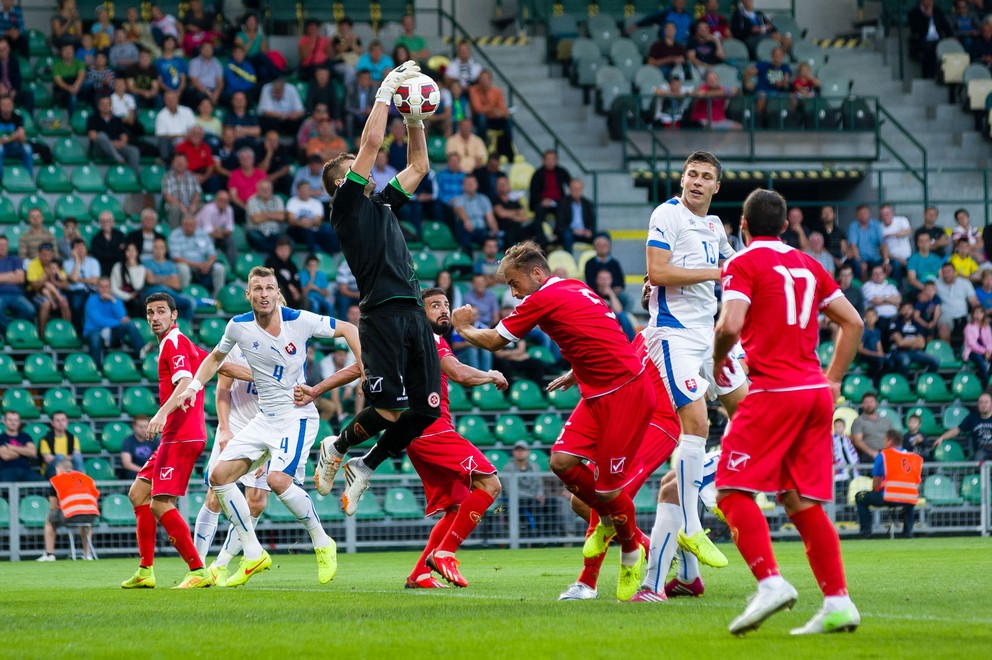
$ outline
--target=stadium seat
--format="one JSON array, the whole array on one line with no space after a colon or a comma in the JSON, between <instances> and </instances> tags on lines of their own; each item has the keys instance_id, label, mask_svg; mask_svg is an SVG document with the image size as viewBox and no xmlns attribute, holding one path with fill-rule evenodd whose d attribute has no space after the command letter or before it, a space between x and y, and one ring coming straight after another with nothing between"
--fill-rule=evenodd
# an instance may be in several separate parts
<instances>
[{"instance_id":1,"label":"stadium seat","mask_svg":"<svg viewBox=\"0 0 992 660\"><path fill-rule=\"evenodd\" d=\"M106 190L104 182L97 169L91 165L85 164L75 169L72 174L70 180L75 191L79 193L101 193Z\"/></svg>"},{"instance_id":2,"label":"stadium seat","mask_svg":"<svg viewBox=\"0 0 992 660\"><path fill-rule=\"evenodd\" d=\"M926 500L928 506L953 506L962 504L964 500L959 496L957 487L952 479L944 475L935 474L926 478L922 485L921 494Z\"/></svg>"},{"instance_id":3,"label":"stadium seat","mask_svg":"<svg viewBox=\"0 0 992 660\"><path fill-rule=\"evenodd\" d=\"M958 427L969 414L969 410L963 406L959 405L951 405L944 409L941 420L943 426L945 430L949 430Z\"/></svg>"},{"instance_id":4,"label":"stadium seat","mask_svg":"<svg viewBox=\"0 0 992 660\"><path fill-rule=\"evenodd\" d=\"M857 410L849 405L842 405L835 408L833 420L842 419L845 421L845 432L849 434L853 421L857 418L859 414Z\"/></svg>"},{"instance_id":5,"label":"stadium seat","mask_svg":"<svg viewBox=\"0 0 992 660\"><path fill-rule=\"evenodd\" d=\"M487 383L473 388L471 395L471 399L476 408L482 411L504 411L509 409L509 403L504 396L492 383Z\"/></svg>"},{"instance_id":6,"label":"stadium seat","mask_svg":"<svg viewBox=\"0 0 992 660\"><path fill-rule=\"evenodd\" d=\"M269 497L263 514L264 518L270 522L277 524L292 523L296 522L296 516L288 510L278 497Z\"/></svg>"},{"instance_id":7,"label":"stadium seat","mask_svg":"<svg viewBox=\"0 0 992 660\"><path fill-rule=\"evenodd\" d=\"M28 434L36 444L39 444L41 440L50 432L51 428L46 424L38 422L25 424L23 428L24 432Z\"/></svg>"},{"instance_id":8,"label":"stadium seat","mask_svg":"<svg viewBox=\"0 0 992 660\"><path fill-rule=\"evenodd\" d=\"M565 391L560 390L556 390L548 393L548 400L553 407L557 410L573 410L578 404L581 397L577 387L572 387Z\"/></svg>"},{"instance_id":9,"label":"stadium seat","mask_svg":"<svg viewBox=\"0 0 992 660\"><path fill-rule=\"evenodd\" d=\"M832 359L835 348L834 342L826 341L819 344L817 348L817 354L822 368L826 368L829 364L831 359Z\"/></svg>"},{"instance_id":10,"label":"stadium seat","mask_svg":"<svg viewBox=\"0 0 992 660\"><path fill-rule=\"evenodd\" d=\"M495 435L498 441L511 445L518 441L530 441L530 435L524 422L520 416L511 414L512 415L502 415L497 419L495 427Z\"/></svg>"},{"instance_id":11,"label":"stadium seat","mask_svg":"<svg viewBox=\"0 0 992 660\"><path fill-rule=\"evenodd\" d=\"M155 124L157 113L158 111L152 108L146 108L144 109L137 109L136 116L137 121L142 128L145 135L155 135Z\"/></svg>"},{"instance_id":12,"label":"stadium seat","mask_svg":"<svg viewBox=\"0 0 992 660\"><path fill-rule=\"evenodd\" d=\"M69 322L62 319L54 319L49 321L45 328L44 337L44 342L50 347L59 350L71 349L80 347L81 343L73 325Z\"/></svg>"},{"instance_id":13,"label":"stadium seat","mask_svg":"<svg viewBox=\"0 0 992 660\"><path fill-rule=\"evenodd\" d=\"M51 51L46 39L45 33L36 29L28 29L28 46L30 57L40 57L49 56Z\"/></svg>"},{"instance_id":14,"label":"stadium seat","mask_svg":"<svg viewBox=\"0 0 992 660\"><path fill-rule=\"evenodd\" d=\"M553 272L560 268L564 269L568 277L573 278L581 278L582 276L579 272L578 266L573 256L568 252L564 250L554 250L547 255L548 264L551 271Z\"/></svg>"},{"instance_id":15,"label":"stadium seat","mask_svg":"<svg viewBox=\"0 0 992 660\"><path fill-rule=\"evenodd\" d=\"M322 523L344 521L346 516L341 509L338 497L332 494L326 496L322 496L315 491L309 493L316 512Z\"/></svg>"},{"instance_id":16,"label":"stadium seat","mask_svg":"<svg viewBox=\"0 0 992 660\"><path fill-rule=\"evenodd\" d=\"M115 222L120 223L125 220L125 215L122 207L118 199L107 194L101 194L94 198L90 205L89 211L92 218L96 221L100 213L104 211L109 211L114 215Z\"/></svg>"},{"instance_id":17,"label":"stadium seat","mask_svg":"<svg viewBox=\"0 0 992 660\"><path fill-rule=\"evenodd\" d=\"M547 408L547 402L544 398L541 388L535 383L529 380L522 379L514 382L509 391L509 399L511 404L520 410L543 410Z\"/></svg>"},{"instance_id":18,"label":"stadium seat","mask_svg":"<svg viewBox=\"0 0 992 660\"><path fill-rule=\"evenodd\" d=\"M105 181L107 188L111 191L119 194L140 192L143 189L138 180L136 173L129 167L119 164L110 167L107 169Z\"/></svg>"},{"instance_id":19,"label":"stadium seat","mask_svg":"<svg viewBox=\"0 0 992 660\"><path fill-rule=\"evenodd\" d=\"M158 377L158 353L150 352L142 359L141 370L142 376L149 381L156 381Z\"/></svg>"},{"instance_id":20,"label":"stadium seat","mask_svg":"<svg viewBox=\"0 0 992 660\"><path fill-rule=\"evenodd\" d=\"M594 16L589 17L587 23L587 30L590 37L595 44L599 47L600 51L604 51L608 49L612 43L616 41L621 35L616 19L607 14L600 13Z\"/></svg>"},{"instance_id":21,"label":"stadium seat","mask_svg":"<svg viewBox=\"0 0 992 660\"><path fill-rule=\"evenodd\" d=\"M976 401L983 391L983 384L978 376L974 374L966 372L962 372L955 375L952 381L951 390L956 399L966 402L972 402Z\"/></svg>"},{"instance_id":22,"label":"stadium seat","mask_svg":"<svg viewBox=\"0 0 992 660\"><path fill-rule=\"evenodd\" d=\"M113 421L106 424L102 429L100 441L104 449L111 453L116 454L120 452L123 442L132 432L131 427L122 422Z\"/></svg>"},{"instance_id":23,"label":"stadium seat","mask_svg":"<svg viewBox=\"0 0 992 660\"><path fill-rule=\"evenodd\" d=\"M11 254L16 254L19 246L20 235L24 232L25 227L21 224L15 224L5 228L3 233L7 236L9 243L9 249Z\"/></svg>"},{"instance_id":24,"label":"stadium seat","mask_svg":"<svg viewBox=\"0 0 992 660\"><path fill-rule=\"evenodd\" d=\"M55 217L62 219L71 217L81 219L85 222L88 217L88 209L84 200L73 194L67 194L57 199L54 209Z\"/></svg>"},{"instance_id":25,"label":"stadium seat","mask_svg":"<svg viewBox=\"0 0 992 660\"><path fill-rule=\"evenodd\" d=\"M136 367L130 355L119 351L115 351L105 355L102 365L102 370L105 377L112 383L129 383L138 382L142 380L141 374Z\"/></svg>"},{"instance_id":26,"label":"stadium seat","mask_svg":"<svg viewBox=\"0 0 992 660\"><path fill-rule=\"evenodd\" d=\"M32 193L36 191L36 186L28 171L19 165L10 164L4 167L2 178L3 187L6 192L13 193Z\"/></svg>"},{"instance_id":27,"label":"stadium seat","mask_svg":"<svg viewBox=\"0 0 992 660\"><path fill-rule=\"evenodd\" d=\"M132 528L135 523L135 517L133 507L126 494L114 493L104 497L101 502L101 518L108 526L117 527L125 527Z\"/></svg>"},{"instance_id":28,"label":"stadium seat","mask_svg":"<svg viewBox=\"0 0 992 660\"><path fill-rule=\"evenodd\" d=\"M492 449L484 451L484 455L497 470L501 470L512 460L509 454L499 449Z\"/></svg>"},{"instance_id":29,"label":"stadium seat","mask_svg":"<svg viewBox=\"0 0 992 660\"><path fill-rule=\"evenodd\" d=\"M532 449L529 455L529 459L536 464L541 471L550 471L550 457L547 452L539 449Z\"/></svg>"},{"instance_id":30,"label":"stadium seat","mask_svg":"<svg viewBox=\"0 0 992 660\"><path fill-rule=\"evenodd\" d=\"M47 109L40 109L35 112L34 119L39 131L42 136L51 137L56 137L67 136L71 134L71 124L64 110L55 108L49 108Z\"/></svg>"},{"instance_id":31,"label":"stadium seat","mask_svg":"<svg viewBox=\"0 0 992 660\"><path fill-rule=\"evenodd\" d=\"M145 191L152 194L157 194L161 192L161 181L166 172L163 166L156 164L142 166L139 176L140 186Z\"/></svg>"},{"instance_id":32,"label":"stadium seat","mask_svg":"<svg viewBox=\"0 0 992 660\"><path fill-rule=\"evenodd\" d=\"M544 414L535 419L533 427L533 437L544 445L552 445L557 439L564 427L563 421L559 415L555 414Z\"/></svg>"},{"instance_id":33,"label":"stadium seat","mask_svg":"<svg viewBox=\"0 0 992 660\"><path fill-rule=\"evenodd\" d=\"M55 141L52 149L54 161L61 165L87 165L89 162L89 157L82 142L76 139L66 137Z\"/></svg>"},{"instance_id":34,"label":"stadium seat","mask_svg":"<svg viewBox=\"0 0 992 660\"><path fill-rule=\"evenodd\" d=\"M968 53L964 52L954 52L945 54L940 58L941 74L941 78L945 85L960 85L963 81L963 76L964 72L970 63L970 57Z\"/></svg>"},{"instance_id":35,"label":"stadium seat","mask_svg":"<svg viewBox=\"0 0 992 660\"><path fill-rule=\"evenodd\" d=\"M16 225L19 221L16 209L10 199L6 197L0 197L0 224L5 225Z\"/></svg>"},{"instance_id":36,"label":"stadium seat","mask_svg":"<svg viewBox=\"0 0 992 660\"><path fill-rule=\"evenodd\" d=\"M70 127L73 133L78 136L85 136L89 133L86 128L89 117L94 114L94 110L84 105L76 109L72 114L70 118Z\"/></svg>"},{"instance_id":37,"label":"stadium seat","mask_svg":"<svg viewBox=\"0 0 992 660\"><path fill-rule=\"evenodd\" d=\"M38 208L42 213L44 217L44 223L48 224L52 223L54 219L51 208L47 200L43 197L33 193L23 197L18 206L18 214L21 220L26 223L30 212L32 208Z\"/></svg>"},{"instance_id":38,"label":"stadium seat","mask_svg":"<svg viewBox=\"0 0 992 660\"><path fill-rule=\"evenodd\" d=\"M447 225L437 221L425 222L422 228L422 238L425 245L429 248L435 250L453 250L459 247Z\"/></svg>"},{"instance_id":39,"label":"stadium seat","mask_svg":"<svg viewBox=\"0 0 992 660\"><path fill-rule=\"evenodd\" d=\"M51 83L53 79L51 69L55 59L49 52L44 54L36 60L34 67L35 78L41 81Z\"/></svg>"},{"instance_id":40,"label":"stadium seat","mask_svg":"<svg viewBox=\"0 0 992 660\"><path fill-rule=\"evenodd\" d=\"M244 289L241 287L233 284L225 287L221 290L217 300L224 311L229 314L241 314L251 311L250 302L246 299Z\"/></svg>"},{"instance_id":41,"label":"stadium seat","mask_svg":"<svg viewBox=\"0 0 992 660\"><path fill-rule=\"evenodd\" d=\"M23 379L18 369L16 362L9 355L0 354L0 385L20 385Z\"/></svg>"},{"instance_id":42,"label":"stadium seat","mask_svg":"<svg viewBox=\"0 0 992 660\"><path fill-rule=\"evenodd\" d=\"M631 40L626 38L622 38L614 41L608 46L609 57L614 67L620 70L627 80L633 80L638 69L642 66L643 58L637 44Z\"/></svg>"},{"instance_id":43,"label":"stadium seat","mask_svg":"<svg viewBox=\"0 0 992 660\"><path fill-rule=\"evenodd\" d=\"M955 355L953 348L947 343L940 340L932 340L925 346L925 352L929 355L939 360L939 368L943 370L945 369L956 370L961 368L963 364Z\"/></svg>"},{"instance_id":44,"label":"stadium seat","mask_svg":"<svg viewBox=\"0 0 992 660\"><path fill-rule=\"evenodd\" d=\"M750 55L746 44L738 39L731 38L729 39L723 39L722 43L726 60L729 64L742 65L746 65L750 59Z\"/></svg>"},{"instance_id":45,"label":"stadium seat","mask_svg":"<svg viewBox=\"0 0 992 660\"><path fill-rule=\"evenodd\" d=\"M651 45L657 40L657 30L652 26L646 26L634 30L628 37L637 45L640 54L642 58L646 57L650 50Z\"/></svg>"},{"instance_id":46,"label":"stadium seat","mask_svg":"<svg viewBox=\"0 0 992 660\"><path fill-rule=\"evenodd\" d=\"M982 497L981 490L981 476L978 474L973 474L964 477L962 481L960 493L962 499L967 503L977 505L981 504Z\"/></svg>"},{"instance_id":47,"label":"stadium seat","mask_svg":"<svg viewBox=\"0 0 992 660\"><path fill-rule=\"evenodd\" d=\"M68 389L56 387L46 391L43 398L43 409L46 414L50 416L58 412L63 412L71 418L76 418L81 415L81 411L74 395Z\"/></svg>"},{"instance_id":48,"label":"stadium seat","mask_svg":"<svg viewBox=\"0 0 992 660\"><path fill-rule=\"evenodd\" d=\"M527 351L528 355L549 365L555 365L557 362L552 352L548 349L541 346L528 346Z\"/></svg>"},{"instance_id":49,"label":"stadium seat","mask_svg":"<svg viewBox=\"0 0 992 660\"><path fill-rule=\"evenodd\" d=\"M911 403L916 401L918 397L911 390L908 381L900 374L889 374L882 377L879 384L879 393L881 400L894 404L907 403Z\"/></svg>"},{"instance_id":50,"label":"stadium seat","mask_svg":"<svg viewBox=\"0 0 992 660\"><path fill-rule=\"evenodd\" d=\"M112 467L108 461L98 458L84 460L84 472L96 481L113 480L117 478Z\"/></svg>"},{"instance_id":51,"label":"stadium seat","mask_svg":"<svg viewBox=\"0 0 992 660\"><path fill-rule=\"evenodd\" d=\"M36 180L36 185L39 190L48 193L67 193L72 192L73 187L65 173L62 167L54 165L48 165L41 168L38 172Z\"/></svg>"},{"instance_id":52,"label":"stadium seat","mask_svg":"<svg viewBox=\"0 0 992 660\"><path fill-rule=\"evenodd\" d=\"M206 499L206 493L203 492L187 493L187 515L186 520L192 529L195 525L197 516Z\"/></svg>"},{"instance_id":53,"label":"stadium seat","mask_svg":"<svg viewBox=\"0 0 992 660\"><path fill-rule=\"evenodd\" d=\"M358 510L355 514L356 520L381 520L386 516L375 493L371 491L367 491L359 502Z\"/></svg>"},{"instance_id":54,"label":"stadium seat","mask_svg":"<svg viewBox=\"0 0 992 660\"><path fill-rule=\"evenodd\" d=\"M921 421L920 432L926 436L939 436L942 432L941 425L937 422L933 414L930 409L922 406L909 408L905 413L904 418L907 425L909 417L915 415L919 416Z\"/></svg>"},{"instance_id":55,"label":"stadium seat","mask_svg":"<svg viewBox=\"0 0 992 660\"><path fill-rule=\"evenodd\" d=\"M653 91L661 86L665 83L663 75L658 67L647 65L643 65L635 72L633 81L636 89L642 96L642 110L646 110L651 106Z\"/></svg>"},{"instance_id":56,"label":"stadium seat","mask_svg":"<svg viewBox=\"0 0 992 660\"><path fill-rule=\"evenodd\" d=\"M101 387L93 387L85 389L83 393L82 404L83 411L91 418L121 418L121 411L116 402L115 398L108 389Z\"/></svg>"},{"instance_id":57,"label":"stadium seat","mask_svg":"<svg viewBox=\"0 0 992 660\"><path fill-rule=\"evenodd\" d=\"M414 271L418 279L423 282L431 282L435 280L441 268L437 258L433 253L423 250L412 255L412 263Z\"/></svg>"},{"instance_id":58,"label":"stadium seat","mask_svg":"<svg viewBox=\"0 0 992 660\"><path fill-rule=\"evenodd\" d=\"M424 517L424 510L411 490L400 487L389 488L384 497L384 503L383 507L386 514L391 518L401 520L419 519Z\"/></svg>"},{"instance_id":59,"label":"stadium seat","mask_svg":"<svg viewBox=\"0 0 992 660\"><path fill-rule=\"evenodd\" d=\"M125 412L131 416L142 415L153 416L158 410L159 406L156 398L149 389L142 387L130 387L124 390L122 401L122 405Z\"/></svg>"},{"instance_id":60,"label":"stadium seat","mask_svg":"<svg viewBox=\"0 0 992 660\"><path fill-rule=\"evenodd\" d=\"M484 419L477 415L463 415L458 418L456 428L457 432L465 438L477 446L494 444L495 439Z\"/></svg>"},{"instance_id":61,"label":"stadium seat","mask_svg":"<svg viewBox=\"0 0 992 660\"><path fill-rule=\"evenodd\" d=\"M428 138L428 155L430 162L438 165L446 163L446 153L445 155L446 140L443 136L435 135Z\"/></svg>"},{"instance_id":62,"label":"stadium seat","mask_svg":"<svg viewBox=\"0 0 992 660\"><path fill-rule=\"evenodd\" d=\"M18 512L20 524L27 528L40 528L44 527L46 521L50 506L47 498L40 495L27 495L21 499Z\"/></svg>"},{"instance_id":63,"label":"stadium seat","mask_svg":"<svg viewBox=\"0 0 992 660\"><path fill-rule=\"evenodd\" d=\"M79 451L85 454L91 454L100 452L102 448L100 444L97 440L92 428L89 424L78 422L71 422L68 426L68 431L74 435L78 443L78 447Z\"/></svg>"},{"instance_id":64,"label":"stadium seat","mask_svg":"<svg viewBox=\"0 0 992 660\"><path fill-rule=\"evenodd\" d=\"M59 372L51 356L46 353L33 353L25 358L23 370L25 378L33 385L46 384L53 384L62 382L62 376Z\"/></svg>"},{"instance_id":65,"label":"stadium seat","mask_svg":"<svg viewBox=\"0 0 992 660\"><path fill-rule=\"evenodd\" d=\"M449 409L454 412L465 412L472 410L472 405L465 392L464 388L460 385L449 380L448 385Z\"/></svg>"},{"instance_id":66,"label":"stadium seat","mask_svg":"<svg viewBox=\"0 0 992 660\"><path fill-rule=\"evenodd\" d=\"M965 459L965 453L961 446L958 442L951 440L946 440L936 445L933 452L934 458L937 462L963 462Z\"/></svg>"},{"instance_id":67,"label":"stadium seat","mask_svg":"<svg viewBox=\"0 0 992 660\"><path fill-rule=\"evenodd\" d=\"M642 487L636 494L633 501L637 514L650 514L655 512L658 508L657 495L655 491L650 487Z\"/></svg>"},{"instance_id":68,"label":"stadium seat","mask_svg":"<svg viewBox=\"0 0 992 660\"><path fill-rule=\"evenodd\" d=\"M234 272L238 279L247 283L250 270L257 266L262 266L265 261L253 252L247 252L239 254L234 266Z\"/></svg>"},{"instance_id":69,"label":"stadium seat","mask_svg":"<svg viewBox=\"0 0 992 660\"><path fill-rule=\"evenodd\" d=\"M198 334L198 338L204 346L215 346L220 340L224 333L226 326L226 321L220 318L208 318L201 322Z\"/></svg>"},{"instance_id":70,"label":"stadium seat","mask_svg":"<svg viewBox=\"0 0 992 660\"><path fill-rule=\"evenodd\" d=\"M6 499L0 498L0 529L9 529L9 523L10 511L9 504Z\"/></svg>"},{"instance_id":71,"label":"stadium seat","mask_svg":"<svg viewBox=\"0 0 992 660\"><path fill-rule=\"evenodd\" d=\"M27 390L19 388L9 388L4 394L2 400L3 412L14 411L18 412L23 419L38 419L41 413L35 404L32 396Z\"/></svg>"},{"instance_id":72,"label":"stadium seat","mask_svg":"<svg viewBox=\"0 0 992 660\"><path fill-rule=\"evenodd\" d=\"M132 319L141 336L142 340L146 343L155 342L157 345L157 340L149 325L145 319L142 318L138 319Z\"/></svg>"},{"instance_id":73,"label":"stadium seat","mask_svg":"<svg viewBox=\"0 0 992 660\"><path fill-rule=\"evenodd\" d=\"M473 275L474 265L472 257L459 249L448 254L444 259L443 264L443 268L451 273L454 280L459 281L471 280Z\"/></svg>"},{"instance_id":74,"label":"stadium seat","mask_svg":"<svg viewBox=\"0 0 992 660\"><path fill-rule=\"evenodd\" d=\"M528 193L530 181L535 171L535 167L524 161L512 163L507 174L512 192L513 191Z\"/></svg>"},{"instance_id":75,"label":"stadium seat","mask_svg":"<svg viewBox=\"0 0 992 660\"><path fill-rule=\"evenodd\" d=\"M51 91L45 83L38 81L26 81L25 84L28 90L33 94L36 108L48 108L53 106L54 102L53 96ZM38 132L33 120L27 113L18 113L25 117L25 129L28 137L33 138L37 136Z\"/></svg>"},{"instance_id":76,"label":"stadium seat","mask_svg":"<svg viewBox=\"0 0 992 660\"><path fill-rule=\"evenodd\" d=\"M936 374L928 374L920 374L917 379L916 390L917 394L927 403L945 403L953 401L954 397L947 387L946 383L942 377Z\"/></svg>"},{"instance_id":77,"label":"stadium seat","mask_svg":"<svg viewBox=\"0 0 992 660\"><path fill-rule=\"evenodd\" d=\"M11 322L8 326L6 334L6 342L12 349L19 350L29 350L42 349L44 345L38 335L35 324L25 320L18 319Z\"/></svg>"},{"instance_id":78,"label":"stadium seat","mask_svg":"<svg viewBox=\"0 0 992 660\"><path fill-rule=\"evenodd\" d=\"M892 428L900 432L903 432L904 426L897 412L893 409L884 405L879 405L877 412L879 416L890 420Z\"/></svg>"},{"instance_id":79,"label":"stadium seat","mask_svg":"<svg viewBox=\"0 0 992 660\"><path fill-rule=\"evenodd\" d=\"M846 376L842 385L842 393L845 398L854 403L860 403L860 402L865 393L874 393L875 389L870 378L855 374Z\"/></svg>"},{"instance_id":80,"label":"stadium seat","mask_svg":"<svg viewBox=\"0 0 992 660\"><path fill-rule=\"evenodd\" d=\"M216 383L210 383L204 389L204 408L205 412L208 416L213 417L217 415L216 406Z\"/></svg>"}]
</instances>

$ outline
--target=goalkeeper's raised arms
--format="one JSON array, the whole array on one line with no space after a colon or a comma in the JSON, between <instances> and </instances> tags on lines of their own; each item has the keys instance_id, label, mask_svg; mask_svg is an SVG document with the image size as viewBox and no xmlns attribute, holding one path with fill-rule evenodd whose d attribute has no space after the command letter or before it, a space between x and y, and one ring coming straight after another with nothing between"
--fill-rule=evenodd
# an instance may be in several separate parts
<instances>
[{"instance_id":1,"label":"goalkeeper's raised arms","mask_svg":"<svg viewBox=\"0 0 992 660\"><path fill-rule=\"evenodd\" d=\"M375 102L384 104L388 106L392 102L392 98L402 83L416 77L420 74L420 67L414 60L409 60L394 68L384 79L376 93Z\"/></svg>"}]
</instances>

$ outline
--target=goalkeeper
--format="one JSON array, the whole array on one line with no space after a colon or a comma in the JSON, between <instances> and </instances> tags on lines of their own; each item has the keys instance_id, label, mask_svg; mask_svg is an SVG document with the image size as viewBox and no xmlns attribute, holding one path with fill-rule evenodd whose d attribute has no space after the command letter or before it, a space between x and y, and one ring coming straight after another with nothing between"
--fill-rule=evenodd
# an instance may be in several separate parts
<instances>
[{"instance_id":1,"label":"goalkeeper","mask_svg":"<svg viewBox=\"0 0 992 660\"><path fill-rule=\"evenodd\" d=\"M383 140L390 102L400 85L421 75L418 65L410 60L389 72L378 89L374 106L363 129L358 154L343 154L324 164L322 180L326 192L333 197L330 221L342 244L342 251L356 279L360 294L362 356L366 378L362 385L368 405L338 435L323 439L314 481L320 493L326 495L342 462L347 485L341 500L344 513L353 515L374 471L387 458L398 455L440 415L440 365L434 336L426 317L410 255L396 215L430 169L422 117L405 116L408 138L407 166L378 193L373 194L374 184L370 171ZM383 432L377 443L365 455L343 462L348 450Z\"/></svg>"}]
</instances>

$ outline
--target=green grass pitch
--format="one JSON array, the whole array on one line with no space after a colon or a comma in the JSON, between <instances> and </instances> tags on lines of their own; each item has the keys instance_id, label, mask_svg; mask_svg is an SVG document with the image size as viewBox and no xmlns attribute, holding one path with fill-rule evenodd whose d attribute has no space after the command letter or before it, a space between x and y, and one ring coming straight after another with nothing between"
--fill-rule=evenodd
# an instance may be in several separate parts
<instances>
[{"instance_id":1,"label":"green grass pitch","mask_svg":"<svg viewBox=\"0 0 992 660\"><path fill-rule=\"evenodd\" d=\"M755 585L734 547L722 545L732 564L723 570L704 570L707 592L701 599L675 599L666 605L620 604L612 597L618 573L615 547L602 574L599 601L559 603L556 595L576 577L582 561L579 548L466 550L460 553L468 590L410 591L401 588L416 556L413 552L340 555L338 577L326 587L318 586L312 554L277 555L272 569L241 588L181 592L168 589L186 572L178 558L161 559L156 566L158 589L126 592L117 587L136 567L135 560L0 564L0 620L5 621L0 657L165 658L383 657L404 658L721 658L989 658L992 636L992 540L972 537L904 540L849 541L843 544L851 593L862 613L862 627L855 633L790 639L788 628L802 624L818 608L821 598L806 564L801 543L776 543L782 572L801 592L795 611L774 615L759 631L739 640L726 632L727 623L740 612Z\"/></svg>"}]
</instances>

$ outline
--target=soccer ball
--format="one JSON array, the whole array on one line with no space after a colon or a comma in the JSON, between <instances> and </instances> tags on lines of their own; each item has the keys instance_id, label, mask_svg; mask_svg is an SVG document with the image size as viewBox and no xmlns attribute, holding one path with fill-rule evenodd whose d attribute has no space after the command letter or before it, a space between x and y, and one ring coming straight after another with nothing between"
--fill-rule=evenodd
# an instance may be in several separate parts
<instances>
[{"instance_id":1,"label":"soccer ball","mask_svg":"<svg viewBox=\"0 0 992 660\"><path fill-rule=\"evenodd\" d=\"M439 87L433 79L421 73L419 76L400 85L393 97L394 103L399 112L407 118L424 120L434 114L440 103L441 97Z\"/></svg>"}]
</instances>

